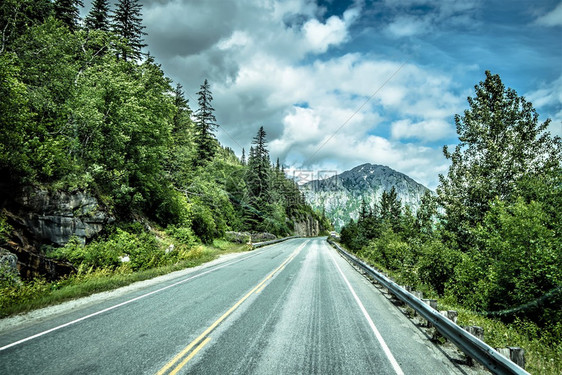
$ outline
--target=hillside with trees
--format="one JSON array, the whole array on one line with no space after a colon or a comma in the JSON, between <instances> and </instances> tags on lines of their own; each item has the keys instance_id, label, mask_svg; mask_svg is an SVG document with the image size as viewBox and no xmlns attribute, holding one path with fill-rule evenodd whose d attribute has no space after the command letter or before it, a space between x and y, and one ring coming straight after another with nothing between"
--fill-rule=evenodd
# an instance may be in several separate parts
<instances>
[{"instance_id":1,"label":"hillside with trees","mask_svg":"<svg viewBox=\"0 0 562 375\"><path fill-rule=\"evenodd\" d=\"M103 268L112 272L120 267L119 257L130 257L130 268L137 270L176 263L193 256L189 249L224 237L227 231L248 232L267 232L277 236L291 235L299 221L322 219L305 202L295 183L285 177L282 166L271 164L264 127L259 128L247 161L238 159L233 150L222 146L214 136L218 126L214 113L211 84L205 79L197 94L197 109L192 109L181 84L173 84L153 58L143 53L145 45L141 3L137 0L119 0L112 10L107 0L96 0L84 21L79 16L80 0L6 0L0 6L0 27L2 31L0 55L0 164L2 207L0 218L0 246L43 263L58 260L77 270ZM43 237L47 220L70 225L75 231L77 238L58 237L59 242ZM51 213L30 213L24 211L41 200L52 205L58 199L69 203L64 207L50 207ZM2 285L18 289L19 281L2 274Z\"/></svg>"},{"instance_id":2,"label":"hillside with trees","mask_svg":"<svg viewBox=\"0 0 562 375\"><path fill-rule=\"evenodd\" d=\"M386 192L373 210L364 204L359 219L349 223L341 230L341 240L350 250L409 285L441 299L451 306L456 306L479 316L493 318L512 323L535 339L538 347L552 347L559 351L562 340L562 170L562 146L560 138L551 135L547 130L550 120L540 123L532 104L503 84L499 76L486 71L486 80L475 86L475 96L468 98L469 108L454 118L460 142L453 151L444 146L444 155L452 162L447 174L441 175L436 197L428 193L422 199L420 207L414 215L400 203L394 191ZM561 365L557 360L541 370Z\"/></svg>"}]
</instances>

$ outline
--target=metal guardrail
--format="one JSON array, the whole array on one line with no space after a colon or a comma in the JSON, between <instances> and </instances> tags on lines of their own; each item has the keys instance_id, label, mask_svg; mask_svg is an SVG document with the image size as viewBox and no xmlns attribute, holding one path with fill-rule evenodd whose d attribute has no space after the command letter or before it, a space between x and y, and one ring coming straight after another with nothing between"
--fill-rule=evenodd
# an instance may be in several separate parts
<instances>
[{"instance_id":1,"label":"metal guardrail","mask_svg":"<svg viewBox=\"0 0 562 375\"><path fill-rule=\"evenodd\" d=\"M507 358L503 356L487 344L474 336L447 318L415 296L353 255L347 252L336 243L330 240L327 241L337 249L340 253L367 273L390 292L403 302L407 304L426 320L434 326L443 336L453 343L466 354L479 362L492 372L496 374L530 374Z\"/></svg>"},{"instance_id":2,"label":"metal guardrail","mask_svg":"<svg viewBox=\"0 0 562 375\"><path fill-rule=\"evenodd\" d=\"M297 238L299 237L297 236L289 236L291 237L286 237L278 239L267 241L262 242L254 243L251 244L252 248L253 249L269 245L285 241L290 239Z\"/></svg>"}]
</instances>

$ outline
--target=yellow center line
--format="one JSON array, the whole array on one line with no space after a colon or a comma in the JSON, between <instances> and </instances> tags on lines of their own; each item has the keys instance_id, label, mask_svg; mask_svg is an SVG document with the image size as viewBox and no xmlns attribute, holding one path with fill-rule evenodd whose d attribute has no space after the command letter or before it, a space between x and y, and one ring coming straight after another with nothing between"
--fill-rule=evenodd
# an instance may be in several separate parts
<instances>
[{"instance_id":1,"label":"yellow center line","mask_svg":"<svg viewBox=\"0 0 562 375\"><path fill-rule=\"evenodd\" d=\"M180 364L171 372L170 371L170 375L176 375L179 370L190 360L210 341L210 337L207 337L204 341L199 344Z\"/></svg>"},{"instance_id":2,"label":"yellow center line","mask_svg":"<svg viewBox=\"0 0 562 375\"><path fill-rule=\"evenodd\" d=\"M157 375L163 375L177 362L182 358L196 345L212 331L248 298L265 284L270 279L293 259L296 257L296 256L308 242L308 241L301 245L278 267L273 271L235 304L200 335L187 346L160 370L157 373ZM169 374L175 374L207 343L209 338L208 338L202 343L187 357Z\"/></svg>"}]
</instances>

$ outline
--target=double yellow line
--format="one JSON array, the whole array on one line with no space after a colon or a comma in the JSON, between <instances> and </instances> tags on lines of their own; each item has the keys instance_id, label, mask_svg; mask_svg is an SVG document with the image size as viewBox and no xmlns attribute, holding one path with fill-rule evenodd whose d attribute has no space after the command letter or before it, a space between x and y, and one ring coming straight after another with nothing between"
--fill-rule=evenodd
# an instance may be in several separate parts
<instances>
[{"instance_id":1,"label":"double yellow line","mask_svg":"<svg viewBox=\"0 0 562 375\"><path fill-rule=\"evenodd\" d=\"M157 373L157 375L162 375L167 373L170 375L176 375L211 339L208 335L223 321L247 299L254 293L258 293L265 287L265 283L286 266L291 261L296 257L308 241L301 245L278 267L274 270L265 278L237 302L233 306L211 325L199 336L188 345L161 369ZM184 358L174 369L169 372L167 372L183 358Z\"/></svg>"}]
</instances>

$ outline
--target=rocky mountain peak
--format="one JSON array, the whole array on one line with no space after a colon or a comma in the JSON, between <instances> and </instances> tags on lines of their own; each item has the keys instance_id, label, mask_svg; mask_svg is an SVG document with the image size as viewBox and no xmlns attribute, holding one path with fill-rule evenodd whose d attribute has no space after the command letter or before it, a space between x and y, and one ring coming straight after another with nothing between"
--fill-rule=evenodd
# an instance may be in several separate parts
<instances>
[{"instance_id":1,"label":"rocky mountain peak","mask_svg":"<svg viewBox=\"0 0 562 375\"><path fill-rule=\"evenodd\" d=\"M367 163L326 179L311 181L300 186L309 204L314 208L320 210L324 209L326 214L332 221L338 231L351 219L357 220L361 204L364 199L372 207L378 204L384 191L389 191L394 187L403 206L408 205L415 211L418 207L422 196L428 189L403 173L394 170L386 166Z\"/></svg>"}]
</instances>

